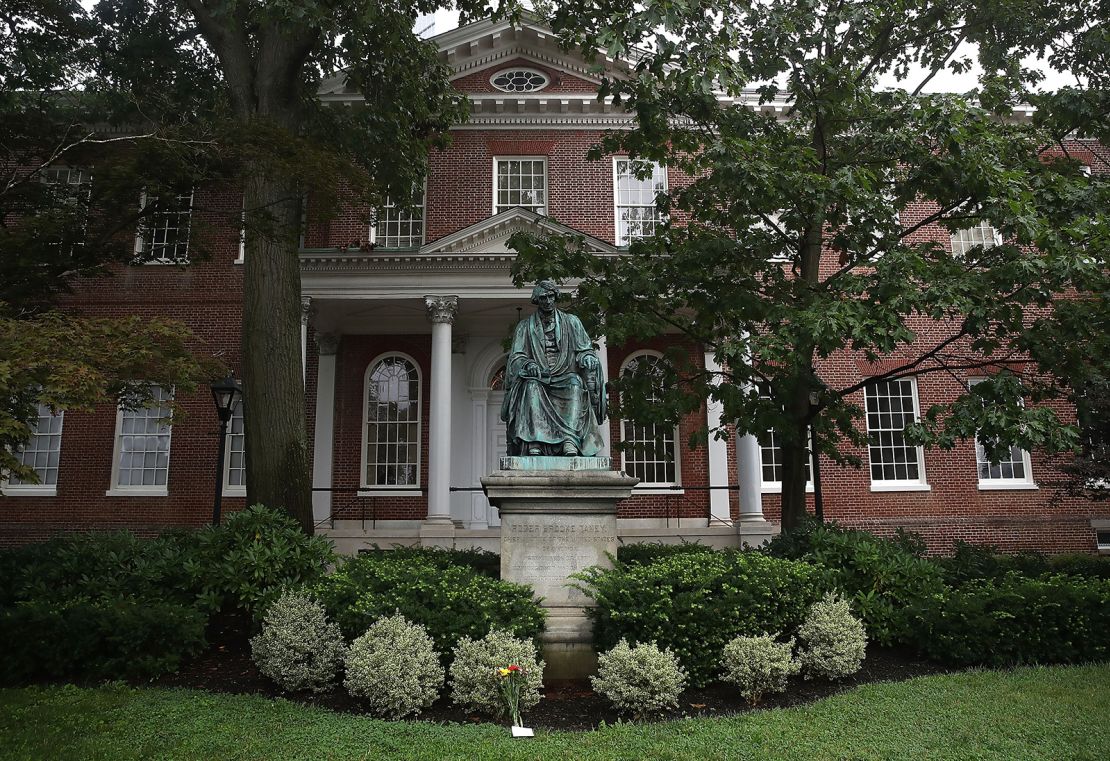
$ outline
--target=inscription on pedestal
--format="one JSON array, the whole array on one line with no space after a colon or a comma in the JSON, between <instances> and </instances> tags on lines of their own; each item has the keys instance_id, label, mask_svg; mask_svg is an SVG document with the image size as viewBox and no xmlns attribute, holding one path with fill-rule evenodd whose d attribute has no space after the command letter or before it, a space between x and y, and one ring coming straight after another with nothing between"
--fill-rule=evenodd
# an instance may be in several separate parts
<instances>
[{"instance_id":1,"label":"inscription on pedestal","mask_svg":"<svg viewBox=\"0 0 1110 761\"><path fill-rule=\"evenodd\" d=\"M616 524L614 515L520 514L509 513L502 516L501 537L502 578L516 582L530 584L546 606L586 606L592 603L584 594L568 585L573 582L570 575L590 566L609 563L605 553L614 553L616 549Z\"/></svg>"}]
</instances>

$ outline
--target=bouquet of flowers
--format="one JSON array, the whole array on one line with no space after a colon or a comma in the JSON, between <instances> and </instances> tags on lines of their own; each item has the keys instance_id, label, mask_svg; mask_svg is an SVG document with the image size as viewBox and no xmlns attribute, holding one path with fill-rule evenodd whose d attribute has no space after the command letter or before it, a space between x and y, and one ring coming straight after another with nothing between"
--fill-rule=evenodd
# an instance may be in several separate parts
<instances>
[{"instance_id":1,"label":"bouquet of flowers","mask_svg":"<svg viewBox=\"0 0 1110 761\"><path fill-rule=\"evenodd\" d=\"M520 696L525 683L525 671L517 665L510 665L506 667L498 668L497 673L501 693L514 727L523 727L520 713Z\"/></svg>"}]
</instances>

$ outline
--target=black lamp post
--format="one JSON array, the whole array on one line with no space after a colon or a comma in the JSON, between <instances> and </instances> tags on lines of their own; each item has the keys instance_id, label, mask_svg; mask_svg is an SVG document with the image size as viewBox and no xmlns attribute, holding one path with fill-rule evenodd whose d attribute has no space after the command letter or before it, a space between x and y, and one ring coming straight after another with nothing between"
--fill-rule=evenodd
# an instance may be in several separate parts
<instances>
[{"instance_id":1,"label":"black lamp post","mask_svg":"<svg viewBox=\"0 0 1110 761\"><path fill-rule=\"evenodd\" d=\"M218 452L216 467L215 498L214 500L212 526L216 526L220 524L223 484L224 464L228 424L231 419L235 405L242 395L241 384L230 375L228 377L211 385L211 389L218 417L220 422Z\"/></svg>"}]
</instances>

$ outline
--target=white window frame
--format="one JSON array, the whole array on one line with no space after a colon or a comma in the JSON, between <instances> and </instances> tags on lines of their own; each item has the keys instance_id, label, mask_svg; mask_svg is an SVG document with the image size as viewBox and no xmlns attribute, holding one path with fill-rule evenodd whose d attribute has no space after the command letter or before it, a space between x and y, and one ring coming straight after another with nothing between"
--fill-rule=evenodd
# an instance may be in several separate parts
<instances>
[{"instance_id":1,"label":"white window frame","mask_svg":"<svg viewBox=\"0 0 1110 761\"><path fill-rule=\"evenodd\" d=\"M629 246L633 240L641 239L647 236L638 236L634 238L623 238L621 234L621 225L620 210L622 206L626 208L648 208L639 204L620 204L618 185L620 176L619 165L623 163L630 165L634 163L644 163L653 165L653 179L656 169L662 173L663 187L663 193L667 192L669 188L667 169L664 165L657 161L635 160L627 156L614 156L612 177L613 181L614 238L618 247ZM666 222L666 216L659 211L657 203L654 196L651 206L655 219L653 225L657 228Z\"/></svg>"},{"instance_id":2,"label":"white window frame","mask_svg":"<svg viewBox=\"0 0 1110 761\"><path fill-rule=\"evenodd\" d=\"M672 432L672 441L674 457L674 481L657 481L653 482L641 481L634 489L634 493L641 494L681 494L685 491L679 487L682 485L680 435L679 425L675 425ZM638 350L627 356L621 365L619 371L622 376L632 364L640 357L651 357L660 362L666 361L662 353L652 350ZM622 445L626 440L626 423L636 424L635 422L621 417L619 426ZM621 453L621 467L623 473L628 474L628 451L622 446Z\"/></svg>"},{"instance_id":3,"label":"white window frame","mask_svg":"<svg viewBox=\"0 0 1110 761\"><path fill-rule=\"evenodd\" d=\"M389 351L375 356L367 365L364 375L362 389L362 414L361 437L360 483L359 496L419 496L422 492L421 476L423 449L423 411L425 391L421 366L411 355L396 351ZM396 357L407 361L415 368L417 385L420 395L416 405L417 411L415 422L417 433L415 471L415 483L406 485L388 484L377 485L369 483L368 475L370 464L368 460L369 447L368 436L369 421L368 416L369 408L368 390L372 372L377 365L387 359Z\"/></svg>"},{"instance_id":4,"label":"white window frame","mask_svg":"<svg viewBox=\"0 0 1110 761\"><path fill-rule=\"evenodd\" d=\"M225 451L223 477L223 495L230 497L246 497L245 464L244 465L244 484L234 484L230 483L232 453L233 453L232 444L235 436L242 436L245 441L245 430L239 434L234 433L234 422L236 418L243 420L243 401L241 396L233 407L232 417L229 421L225 442ZM243 450L245 457L245 443Z\"/></svg>"},{"instance_id":5,"label":"white window frame","mask_svg":"<svg viewBox=\"0 0 1110 761\"><path fill-rule=\"evenodd\" d=\"M981 219L973 224L950 233L950 248L953 258L964 259L970 249L980 245L986 250L1002 243L1002 239L998 230L985 219ZM980 230L984 233L982 242L965 240L963 234L973 230ZM988 246L985 233L989 230L993 242ZM961 249L957 254L957 244Z\"/></svg>"},{"instance_id":6,"label":"white window frame","mask_svg":"<svg viewBox=\"0 0 1110 761\"><path fill-rule=\"evenodd\" d=\"M522 208L547 217L550 211L550 188L548 162L548 156L527 155L493 156L492 161L492 211L494 215L516 208ZM543 211L539 212L531 208L520 206L510 206L499 210L498 195L498 163L503 161L541 161L543 165L544 189L544 201L542 205Z\"/></svg>"},{"instance_id":7,"label":"white window frame","mask_svg":"<svg viewBox=\"0 0 1110 761\"><path fill-rule=\"evenodd\" d=\"M246 208L245 206L246 200L244 192L242 202L242 206L240 216L239 241L237 258L233 260L233 264L241 265L245 263L246 237Z\"/></svg>"},{"instance_id":8,"label":"white window frame","mask_svg":"<svg viewBox=\"0 0 1110 761\"><path fill-rule=\"evenodd\" d=\"M105 492L105 496L168 496L169 491L170 469L172 450L172 424L166 425L167 448L166 453L167 461L165 485L119 485L121 449L123 435L122 426L126 410L121 406L117 410L114 438L113 457L110 488ZM175 389L171 388L165 398L159 401L172 403Z\"/></svg>"},{"instance_id":9,"label":"white window frame","mask_svg":"<svg viewBox=\"0 0 1110 761\"><path fill-rule=\"evenodd\" d=\"M421 227L421 232L419 241L410 246L394 247L398 250L414 249L423 246L426 240L427 218L427 186L425 181L421 187L420 223ZM387 204L380 208L374 211L374 217L368 226L368 239L370 243L377 245L378 241L377 226L380 221L377 216L382 209L397 207L388 203L390 199L387 195L386 199Z\"/></svg>"},{"instance_id":10,"label":"white window frame","mask_svg":"<svg viewBox=\"0 0 1110 761\"><path fill-rule=\"evenodd\" d=\"M551 84L551 77L544 72L533 67L525 66L512 66L500 69L490 76L489 81L490 85L496 90L511 95L517 95L538 92L543 90ZM495 81L498 77L514 72L523 72L540 76L544 80L542 85L528 90L513 90L504 88L496 84Z\"/></svg>"},{"instance_id":11,"label":"white window frame","mask_svg":"<svg viewBox=\"0 0 1110 761\"><path fill-rule=\"evenodd\" d=\"M775 437L776 433L774 428L769 428L761 435L756 437L760 455L760 485L761 493L770 494L779 494L782 490L782 481L768 481L764 479L764 468L766 464L765 455L765 449L777 449L781 454L781 445L776 443L765 445L761 436ZM805 488L806 493L811 493L815 490L812 478L813 472L813 455L811 451L808 461L808 475ZM770 398L768 394L764 394L761 389L760 396L764 398ZM808 428L807 429L807 448L809 443ZM774 442L773 438L768 441Z\"/></svg>"},{"instance_id":12,"label":"white window frame","mask_svg":"<svg viewBox=\"0 0 1110 761\"><path fill-rule=\"evenodd\" d=\"M975 451L975 467L979 490L983 491L998 490L1035 490L1039 488L1033 478L1031 464L1031 455L1027 450L1011 445L1011 456L1014 448L1018 449L1021 453L1024 477L1020 478L982 478L980 468L981 464L993 465L985 459L985 451L981 445L977 433L973 442ZM967 379L969 388L988 379L984 377L974 377Z\"/></svg>"},{"instance_id":13,"label":"white window frame","mask_svg":"<svg viewBox=\"0 0 1110 761\"><path fill-rule=\"evenodd\" d=\"M918 479L893 480L874 479L872 467L873 462L870 438L872 432L869 423L867 407L868 389L877 383L905 382L911 384L911 393L913 404L913 418L915 422L920 420L920 407L918 389L916 378L909 377L890 380L882 379L872 379L864 389L864 420L868 438L867 450L868 458L868 472L870 480L871 492L931 491L931 487L928 483L925 467L924 447L920 445L915 446L918 472Z\"/></svg>"},{"instance_id":14,"label":"white window frame","mask_svg":"<svg viewBox=\"0 0 1110 761\"><path fill-rule=\"evenodd\" d=\"M44 450L30 450L35 452L42 451L49 453L57 452L59 458L58 477L60 479L60 458L64 425L64 410L59 410L56 415L51 413L47 405L39 404L34 431L27 443L29 445L37 439L49 437L56 440L56 450L52 448ZM57 478L54 484L44 483L11 483L10 475L0 482L0 492L5 496L29 496L52 497L57 495ZM59 429L57 433L38 434L38 420L47 417L60 419ZM22 455L28 450L21 446L14 454L22 462ZM42 415L45 409L47 415Z\"/></svg>"},{"instance_id":15,"label":"white window frame","mask_svg":"<svg viewBox=\"0 0 1110 761\"><path fill-rule=\"evenodd\" d=\"M158 258L150 258L144 251L146 245L143 228L149 217L140 221L135 237L133 264L145 266L182 266L190 263L189 248L191 244L192 227L196 187L194 186L189 188L189 207L187 215L177 212L155 212L155 214L172 213L187 219L188 227L185 236L185 257L172 259ZM146 209L148 194L145 189L141 192L139 210ZM175 199L185 195L174 193ZM181 230L180 225L177 230Z\"/></svg>"}]
</instances>

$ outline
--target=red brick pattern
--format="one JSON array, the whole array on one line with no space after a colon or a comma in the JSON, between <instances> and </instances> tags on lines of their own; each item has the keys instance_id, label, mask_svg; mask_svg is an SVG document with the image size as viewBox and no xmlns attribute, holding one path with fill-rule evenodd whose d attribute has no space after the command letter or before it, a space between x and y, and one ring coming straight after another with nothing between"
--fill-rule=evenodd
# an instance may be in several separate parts
<instances>
[{"instance_id":1,"label":"red brick pattern","mask_svg":"<svg viewBox=\"0 0 1110 761\"><path fill-rule=\"evenodd\" d=\"M973 444L965 441L950 452L926 451L925 469L931 492L872 493L867 469L855 470L821 460L826 517L885 534L901 526L923 533L934 551L947 551L955 540L996 543L1006 549L1095 550L1091 517L1110 517L1107 507L1060 495L1055 487L1061 476L1046 458L1034 453L1032 471L1038 490L982 491L978 488ZM210 519L217 424L207 389L201 389L183 400L186 416L173 429L168 497L105 497L111 478L115 410L107 407L88 413L66 413L57 497L0 497L0 544L23 542L70 530L125 527L149 535L171 526L202 525ZM581 130L459 130L449 148L431 155L427 202L427 240L433 241L491 216L494 155L541 155L547 157L549 214L567 225L611 243L614 239L612 159L586 162L585 152L601 138L600 132ZM237 265L239 192L231 188L199 188L196 197L197 230L193 250L206 250L209 256L186 267L162 266L117 267L111 277L76 283L66 306L91 314L165 316L183 320L197 335L198 351L218 356L237 369L240 352L242 269ZM421 368L423 391L421 486L427 485L430 336L387 335L344 335L337 358L336 419L333 504L335 517L355 520L423 519L427 496L358 497L365 371L374 358L394 350L411 356ZM621 518L707 518L709 506L708 486L706 446L692 450L682 447L681 480L687 488L683 494L638 495L620 506ZM324 220L313 214L310 201L307 247L342 247L367 238L369 210L353 205ZM821 364L820 377L836 388L854 383L875 369L846 352ZM702 366L701 348L668 337L641 344L609 347L609 373L614 376L633 351L682 345L695 366ZM936 375L918 381L920 408L959 394L965 379ZM306 399L310 442L314 431L317 357L310 343ZM1076 146L1097 172L1106 171L1107 152L1086 142ZM947 326L916 320L922 346L946 334ZM680 424L679 444L704 424L704 408ZM461 89L488 84L488 70L457 80ZM925 204L911 204L901 217L909 225L930 211ZM779 517L779 497L764 494L765 516L772 521ZM916 235L947 244L948 234L933 224ZM731 485L737 482L734 441L727 442ZM829 251L823 266L830 272L837 266L835 253ZM620 420L609 422L613 441L620 441ZM561 75L560 88L578 87L574 78ZM241 499L225 499L225 511L242 506ZM737 515L737 495L731 494L732 515ZM671 187L685 180L671 172Z\"/></svg>"}]
</instances>

